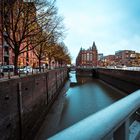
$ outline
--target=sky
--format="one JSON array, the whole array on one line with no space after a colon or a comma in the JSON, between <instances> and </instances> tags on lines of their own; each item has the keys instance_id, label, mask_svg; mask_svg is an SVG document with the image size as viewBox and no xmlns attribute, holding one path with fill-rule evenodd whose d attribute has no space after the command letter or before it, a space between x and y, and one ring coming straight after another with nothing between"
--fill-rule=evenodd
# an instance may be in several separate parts
<instances>
[{"instance_id":1,"label":"sky","mask_svg":"<svg viewBox=\"0 0 140 140\"><path fill-rule=\"evenodd\" d=\"M81 47L85 49L87 49L92 46L93 42L94 41L95 41L98 51L98 53L103 53L104 55L115 54L115 51L127 49L132 50L136 50L134 51L140 52L140 0L57 0L56 6L58 7L58 14L64 17L64 23L66 30L67 28L66 35L64 42L70 51L72 58L72 62L74 63L79 51Z\"/></svg>"}]
</instances>

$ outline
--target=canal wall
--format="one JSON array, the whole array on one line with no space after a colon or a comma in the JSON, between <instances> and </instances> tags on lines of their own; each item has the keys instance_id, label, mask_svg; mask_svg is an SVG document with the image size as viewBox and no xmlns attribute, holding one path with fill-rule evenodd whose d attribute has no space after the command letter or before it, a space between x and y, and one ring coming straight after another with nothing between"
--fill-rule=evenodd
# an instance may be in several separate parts
<instances>
[{"instance_id":1,"label":"canal wall","mask_svg":"<svg viewBox=\"0 0 140 140\"><path fill-rule=\"evenodd\" d=\"M93 76L93 68L87 68L89 69L85 68L77 68L76 71L76 75L79 76L85 76L85 77L89 76Z\"/></svg>"},{"instance_id":2,"label":"canal wall","mask_svg":"<svg viewBox=\"0 0 140 140\"><path fill-rule=\"evenodd\" d=\"M57 96L65 81L67 77L67 69L58 69L56 70L52 70L45 73L42 73L34 75L28 75L30 76L15 79L11 79L6 81L0 81L0 139L3 140L26 140L33 139L33 137L37 131L41 124L49 108Z\"/></svg>"},{"instance_id":3,"label":"canal wall","mask_svg":"<svg viewBox=\"0 0 140 140\"><path fill-rule=\"evenodd\" d=\"M129 94L139 89L140 89L140 71L121 70L117 69L113 69L97 68L77 68L76 71L77 76L91 76L95 78L98 78L119 89Z\"/></svg>"},{"instance_id":4,"label":"canal wall","mask_svg":"<svg viewBox=\"0 0 140 140\"><path fill-rule=\"evenodd\" d=\"M140 71L134 71L124 70L112 69L108 69L98 68L96 71L97 76L98 74L99 79L100 79L121 90L129 94L130 93L131 93L139 89L140 89Z\"/></svg>"}]
</instances>

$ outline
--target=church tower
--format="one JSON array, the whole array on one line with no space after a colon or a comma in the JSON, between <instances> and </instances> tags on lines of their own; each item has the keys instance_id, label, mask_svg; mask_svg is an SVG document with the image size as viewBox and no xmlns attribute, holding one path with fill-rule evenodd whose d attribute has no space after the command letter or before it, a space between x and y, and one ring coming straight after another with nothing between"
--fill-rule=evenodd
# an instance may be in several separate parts
<instances>
[{"instance_id":1,"label":"church tower","mask_svg":"<svg viewBox=\"0 0 140 140\"><path fill-rule=\"evenodd\" d=\"M95 44L95 42L93 42L92 48L93 58L92 56L93 60L92 59L93 63L93 66L97 66L98 60L98 53L97 48Z\"/></svg>"}]
</instances>

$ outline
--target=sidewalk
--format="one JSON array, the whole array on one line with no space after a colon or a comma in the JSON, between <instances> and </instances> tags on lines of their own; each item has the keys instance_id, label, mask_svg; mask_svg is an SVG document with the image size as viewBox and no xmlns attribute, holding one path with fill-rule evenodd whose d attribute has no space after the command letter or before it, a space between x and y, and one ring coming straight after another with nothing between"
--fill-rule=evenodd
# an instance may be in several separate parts
<instances>
[{"instance_id":1,"label":"sidewalk","mask_svg":"<svg viewBox=\"0 0 140 140\"><path fill-rule=\"evenodd\" d=\"M8 75L8 72L4 72L4 76L0 75L0 81L3 81L11 79L15 79L20 77L24 77L29 75L33 75L41 73L37 71L33 71L33 74L32 72L28 73L23 73L16 75L15 76L13 72L10 72L10 75ZM47 72L47 71L48 70L44 71ZM43 72L42 71L42 73L43 73Z\"/></svg>"}]
</instances>

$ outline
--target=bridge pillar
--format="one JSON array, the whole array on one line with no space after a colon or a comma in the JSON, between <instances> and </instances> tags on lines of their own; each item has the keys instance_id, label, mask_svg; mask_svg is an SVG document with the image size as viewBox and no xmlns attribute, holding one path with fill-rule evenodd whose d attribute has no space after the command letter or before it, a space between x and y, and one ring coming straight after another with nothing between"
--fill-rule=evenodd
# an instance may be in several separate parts
<instances>
[{"instance_id":1,"label":"bridge pillar","mask_svg":"<svg viewBox=\"0 0 140 140\"><path fill-rule=\"evenodd\" d=\"M126 120L114 133L113 139L114 138L113 140L128 140L129 138L129 120Z\"/></svg>"}]
</instances>

